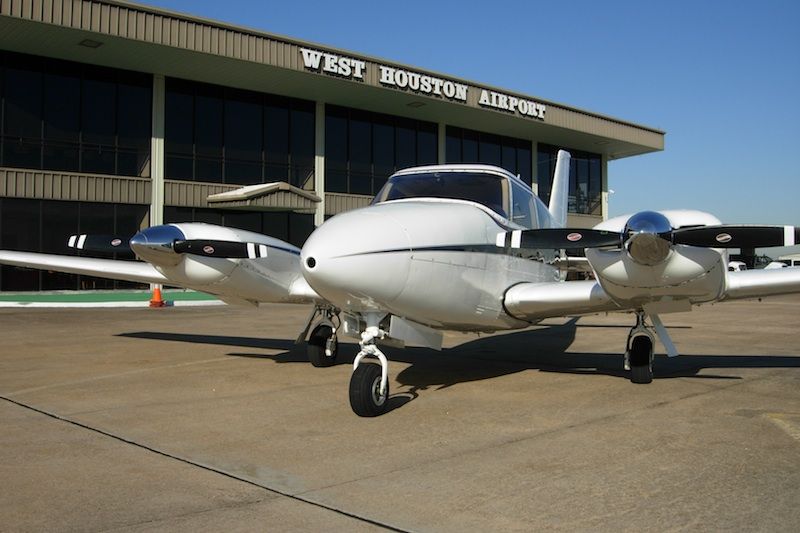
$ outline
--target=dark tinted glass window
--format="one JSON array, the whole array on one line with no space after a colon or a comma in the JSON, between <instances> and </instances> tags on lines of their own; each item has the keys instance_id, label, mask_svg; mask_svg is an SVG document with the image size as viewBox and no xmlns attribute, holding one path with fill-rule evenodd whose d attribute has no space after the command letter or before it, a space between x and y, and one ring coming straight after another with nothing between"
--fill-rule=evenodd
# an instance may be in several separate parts
<instances>
[{"instance_id":1,"label":"dark tinted glass window","mask_svg":"<svg viewBox=\"0 0 800 533\"><path fill-rule=\"evenodd\" d=\"M43 201L41 205L42 225L43 229L41 250L52 253L72 255L67 246L67 242L70 236L79 233L79 202ZM53 272L49 272L42 276L41 290L74 290L78 288L79 275Z\"/></svg>"},{"instance_id":2,"label":"dark tinted glass window","mask_svg":"<svg viewBox=\"0 0 800 533\"><path fill-rule=\"evenodd\" d=\"M223 101L221 97L221 91L204 87L204 90L198 92L195 99L195 148L197 156L222 156L223 146Z\"/></svg>"},{"instance_id":3,"label":"dark tinted glass window","mask_svg":"<svg viewBox=\"0 0 800 533\"><path fill-rule=\"evenodd\" d=\"M289 105L284 99L271 98L264 107L264 145L266 163L265 170L265 182L280 181L289 181Z\"/></svg>"},{"instance_id":4,"label":"dark tinted glass window","mask_svg":"<svg viewBox=\"0 0 800 533\"><path fill-rule=\"evenodd\" d=\"M462 162L467 163L476 163L480 162L478 151L478 133L470 130L463 130L462 151Z\"/></svg>"},{"instance_id":5,"label":"dark tinted glass window","mask_svg":"<svg viewBox=\"0 0 800 533\"><path fill-rule=\"evenodd\" d=\"M87 232L105 234L114 234L127 239L139 229L141 221L146 215L148 207L140 205L112 205L95 203L18 199L0 198L0 248L68 255L76 254L74 250L67 249L67 241L70 235ZM140 288L146 285L44 271L35 271L4 267L0 276L0 290L104 289L126 287ZM91 255L82 251L80 255Z\"/></svg>"},{"instance_id":6,"label":"dark tinted glass window","mask_svg":"<svg viewBox=\"0 0 800 533\"><path fill-rule=\"evenodd\" d=\"M97 71L89 70L85 75L83 82L81 106L84 142L103 145L115 145L116 117L116 85L112 76L106 71Z\"/></svg>"},{"instance_id":7,"label":"dark tinted glass window","mask_svg":"<svg viewBox=\"0 0 800 533\"><path fill-rule=\"evenodd\" d=\"M602 162L600 154L594 154L565 148L572 155L570 167L569 182L568 205L570 212L586 214L599 214L601 210L602 178ZM539 197L544 201L548 203L552 186L558 147L540 144L537 157L538 163Z\"/></svg>"},{"instance_id":8,"label":"dark tinted glass window","mask_svg":"<svg viewBox=\"0 0 800 533\"><path fill-rule=\"evenodd\" d=\"M191 88L168 79L165 103L165 143L168 149L168 153L175 153L193 155L194 117L194 98Z\"/></svg>"},{"instance_id":9,"label":"dark tinted glass window","mask_svg":"<svg viewBox=\"0 0 800 533\"><path fill-rule=\"evenodd\" d=\"M517 152L517 171L521 178L528 186L532 186L532 154L530 144L529 142L522 141L516 150Z\"/></svg>"},{"instance_id":10,"label":"dark tinted glass window","mask_svg":"<svg viewBox=\"0 0 800 533\"><path fill-rule=\"evenodd\" d=\"M479 163L499 166L520 177L526 183L530 185L532 180L531 165L531 142L526 140L507 137L449 126L447 130L447 162Z\"/></svg>"},{"instance_id":11,"label":"dark tinted glass window","mask_svg":"<svg viewBox=\"0 0 800 533\"><path fill-rule=\"evenodd\" d=\"M461 150L462 144L460 130L455 130L451 127L447 127L446 142L446 163L455 163L462 162L462 154Z\"/></svg>"},{"instance_id":12,"label":"dark tinted glass window","mask_svg":"<svg viewBox=\"0 0 800 533\"><path fill-rule=\"evenodd\" d=\"M247 91L173 79L167 79L166 140L165 144L167 176L172 178L246 185L277 181L287 181L299 186L313 177L314 159L314 103Z\"/></svg>"},{"instance_id":13,"label":"dark tinted glass window","mask_svg":"<svg viewBox=\"0 0 800 533\"><path fill-rule=\"evenodd\" d=\"M371 138L371 123L367 114L355 112L351 114L349 126L349 144L350 176L349 193L368 195L372 194L371 177L371 163L372 159Z\"/></svg>"},{"instance_id":14,"label":"dark tinted glass window","mask_svg":"<svg viewBox=\"0 0 800 533\"><path fill-rule=\"evenodd\" d=\"M348 154L348 121L346 111L338 108L330 108L326 117L325 147L326 181L325 190L333 192L347 192Z\"/></svg>"},{"instance_id":15,"label":"dark tinted glass window","mask_svg":"<svg viewBox=\"0 0 800 533\"><path fill-rule=\"evenodd\" d=\"M385 183L388 177L396 170L426 164L435 164L438 156L437 124L399 117L334 106L327 106L325 143L326 165L325 175L327 191L366 195L374 195Z\"/></svg>"},{"instance_id":16,"label":"dark tinted glass window","mask_svg":"<svg viewBox=\"0 0 800 533\"><path fill-rule=\"evenodd\" d=\"M18 167L39 168L41 164L42 102L42 78L40 62L36 61L27 67L21 62L8 62L5 70L4 107L4 165Z\"/></svg>"},{"instance_id":17,"label":"dark tinted glass window","mask_svg":"<svg viewBox=\"0 0 800 533\"><path fill-rule=\"evenodd\" d=\"M152 88L147 84L141 81L131 79L127 83L119 82L118 89L117 107L119 144L122 147L146 148L150 144L152 107L151 100Z\"/></svg>"},{"instance_id":18,"label":"dark tinted glass window","mask_svg":"<svg viewBox=\"0 0 800 533\"><path fill-rule=\"evenodd\" d=\"M313 180L314 158L314 106L304 102L294 102L290 117L290 133L291 167L290 183L302 188L309 180Z\"/></svg>"},{"instance_id":19,"label":"dark tinted glass window","mask_svg":"<svg viewBox=\"0 0 800 533\"><path fill-rule=\"evenodd\" d=\"M9 52L0 52L5 61L3 104L3 165L18 167L141 176L149 175L152 79L149 75Z\"/></svg>"},{"instance_id":20,"label":"dark tinted glass window","mask_svg":"<svg viewBox=\"0 0 800 533\"><path fill-rule=\"evenodd\" d=\"M430 123L419 123L417 133L417 158L416 165L424 165L435 164L439 161L437 155L438 150L437 125Z\"/></svg>"},{"instance_id":21,"label":"dark tinted glass window","mask_svg":"<svg viewBox=\"0 0 800 533\"><path fill-rule=\"evenodd\" d=\"M398 169L402 169L415 166L417 161L416 146L416 130L414 122L409 120L401 119L397 121L396 130L396 160Z\"/></svg>"},{"instance_id":22,"label":"dark tinted glass window","mask_svg":"<svg viewBox=\"0 0 800 533\"><path fill-rule=\"evenodd\" d=\"M479 159L481 163L498 166L502 166L501 147L499 140L496 136L488 135L483 134L479 142Z\"/></svg>"}]
</instances>

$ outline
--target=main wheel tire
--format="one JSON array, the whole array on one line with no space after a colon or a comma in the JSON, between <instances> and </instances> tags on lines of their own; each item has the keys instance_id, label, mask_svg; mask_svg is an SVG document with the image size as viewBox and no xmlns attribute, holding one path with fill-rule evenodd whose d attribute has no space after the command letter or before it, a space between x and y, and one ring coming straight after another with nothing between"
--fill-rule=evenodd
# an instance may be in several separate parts
<instances>
[{"instance_id":1,"label":"main wheel tire","mask_svg":"<svg viewBox=\"0 0 800 533\"><path fill-rule=\"evenodd\" d=\"M647 384L652 382L653 376L651 361L652 350L653 348L652 341L646 336L641 335L632 339L629 357L629 362L631 369L630 379L632 383L641 384Z\"/></svg>"},{"instance_id":2,"label":"main wheel tire","mask_svg":"<svg viewBox=\"0 0 800 533\"><path fill-rule=\"evenodd\" d=\"M329 357L325 352L328 340L333 334L333 330L330 326L324 325L316 327L312 332L307 343L307 351L308 359L314 367L328 367L335 364L338 351L338 341L334 341L332 347L332 353Z\"/></svg>"},{"instance_id":3,"label":"main wheel tire","mask_svg":"<svg viewBox=\"0 0 800 533\"><path fill-rule=\"evenodd\" d=\"M382 373L381 366L373 364L360 364L353 373L350 381L349 392L350 405L355 414L362 417L374 417L382 414L386 411L389 392L389 387L387 383L386 392L381 396L380 391Z\"/></svg>"}]
</instances>

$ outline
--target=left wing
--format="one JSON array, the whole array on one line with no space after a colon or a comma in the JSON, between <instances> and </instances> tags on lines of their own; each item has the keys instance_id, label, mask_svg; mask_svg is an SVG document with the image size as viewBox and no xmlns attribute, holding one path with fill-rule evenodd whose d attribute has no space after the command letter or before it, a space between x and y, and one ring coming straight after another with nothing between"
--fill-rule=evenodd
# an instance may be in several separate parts
<instances>
[{"instance_id":1,"label":"left wing","mask_svg":"<svg viewBox=\"0 0 800 533\"><path fill-rule=\"evenodd\" d=\"M137 261L127 261L56 255L37 253L0 250L0 264L45 270L88 275L106 278L147 283L173 283L150 264Z\"/></svg>"},{"instance_id":2,"label":"left wing","mask_svg":"<svg viewBox=\"0 0 800 533\"><path fill-rule=\"evenodd\" d=\"M533 321L554 317L559 317L571 315L624 310L614 302L597 281L567 281L567 282L521 283L513 286L505 293L504 306L511 315L522 320Z\"/></svg>"},{"instance_id":3,"label":"left wing","mask_svg":"<svg viewBox=\"0 0 800 533\"><path fill-rule=\"evenodd\" d=\"M504 301L505 308L513 316L522 320L533 321L546 318L614 311L628 311L636 309L639 304L632 302L628 305L615 302L597 281L566 281L568 282L522 283L514 286L507 291ZM752 270L737 272L728 272L726 288L720 300L725 301L739 299L764 297L785 294L800 293L800 268L783 268L785 269Z\"/></svg>"},{"instance_id":4,"label":"left wing","mask_svg":"<svg viewBox=\"0 0 800 533\"><path fill-rule=\"evenodd\" d=\"M800 292L800 268L782 268L780 269L764 269L735 272L728 272L727 281L727 286L723 300L728 300L759 297Z\"/></svg>"}]
</instances>

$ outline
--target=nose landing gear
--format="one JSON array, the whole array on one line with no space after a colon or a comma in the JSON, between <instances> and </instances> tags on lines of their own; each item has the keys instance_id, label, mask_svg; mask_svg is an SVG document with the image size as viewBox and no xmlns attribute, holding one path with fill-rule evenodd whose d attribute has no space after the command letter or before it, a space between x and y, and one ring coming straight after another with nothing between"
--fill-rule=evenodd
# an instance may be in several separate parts
<instances>
[{"instance_id":1,"label":"nose landing gear","mask_svg":"<svg viewBox=\"0 0 800 533\"><path fill-rule=\"evenodd\" d=\"M361 335L360 350L355 359L349 389L349 396L351 408L358 416L367 417L374 417L382 414L386 411L389 394L388 375L388 361L386 357L377 346L375 340L384 338L386 334L379 326L382 315L374 313L369 313L364 316L367 323L367 328ZM380 366L373 364L362 364L364 357L374 357L378 359Z\"/></svg>"}]
</instances>

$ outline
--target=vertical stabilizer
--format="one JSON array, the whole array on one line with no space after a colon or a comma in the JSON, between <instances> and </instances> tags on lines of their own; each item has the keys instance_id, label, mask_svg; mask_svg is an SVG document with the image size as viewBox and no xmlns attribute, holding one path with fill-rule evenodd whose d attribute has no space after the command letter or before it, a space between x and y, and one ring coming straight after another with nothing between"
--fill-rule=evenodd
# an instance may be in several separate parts
<instances>
[{"instance_id":1,"label":"vertical stabilizer","mask_svg":"<svg viewBox=\"0 0 800 533\"><path fill-rule=\"evenodd\" d=\"M569 174L571 155L567 152L563 150L558 150L557 159L548 209L553 221L554 227L559 228L565 227L567 221Z\"/></svg>"}]
</instances>

